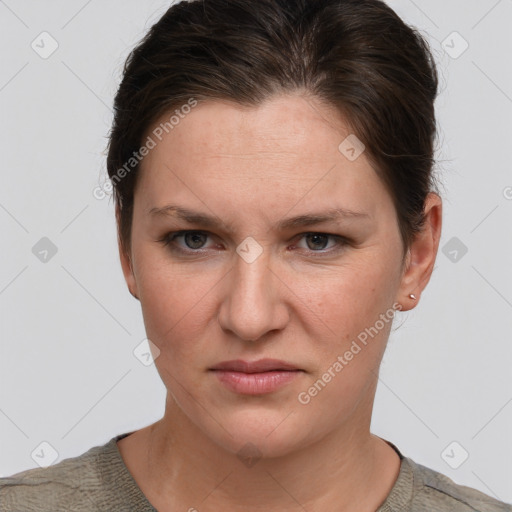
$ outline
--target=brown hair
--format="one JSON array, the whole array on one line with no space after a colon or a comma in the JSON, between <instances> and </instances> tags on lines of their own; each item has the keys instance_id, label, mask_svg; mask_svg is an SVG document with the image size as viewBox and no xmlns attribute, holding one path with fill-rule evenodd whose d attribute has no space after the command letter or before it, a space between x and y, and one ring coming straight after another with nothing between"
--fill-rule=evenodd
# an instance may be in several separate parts
<instances>
[{"instance_id":1,"label":"brown hair","mask_svg":"<svg viewBox=\"0 0 512 512\"><path fill-rule=\"evenodd\" d=\"M124 66L123 77L114 101L114 118L108 145L107 170L114 187L115 200L118 208L118 233L124 248L129 249L138 162L133 162L132 172L118 173L141 147L144 136L158 118L193 98L197 101L212 99L230 100L242 105L257 106L273 95L299 90L303 90L337 109L351 130L365 145L367 158L386 186L394 202L405 252L424 222L424 204L426 195L436 187L433 173L436 130L434 104L438 87L436 65L427 43L416 29L405 24L393 10L381 0L191 0L178 3L170 7L129 55Z\"/></svg>"}]
</instances>

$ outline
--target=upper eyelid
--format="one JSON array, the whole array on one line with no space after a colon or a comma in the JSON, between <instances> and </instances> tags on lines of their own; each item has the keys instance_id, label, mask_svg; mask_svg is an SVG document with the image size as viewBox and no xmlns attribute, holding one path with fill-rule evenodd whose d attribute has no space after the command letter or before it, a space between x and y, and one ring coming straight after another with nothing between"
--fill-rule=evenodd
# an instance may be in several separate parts
<instances>
[{"instance_id":1,"label":"upper eyelid","mask_svg":"<svg viewBox=\"0 0 512 512\"><path fill-rule=\"evenodd\" d=\"M189 229L185 230L181 230L171 231L164 236L168 237L178 235L182 235L192 233L205 234L211 237L216 237L217 235L207 230L202 230ZM315 234L341 238L346 238L341 235L335 233L331 233L324 231L304 231L299 233L295 234L293 238L310 234Z\"/></svg>"}]
</instances>

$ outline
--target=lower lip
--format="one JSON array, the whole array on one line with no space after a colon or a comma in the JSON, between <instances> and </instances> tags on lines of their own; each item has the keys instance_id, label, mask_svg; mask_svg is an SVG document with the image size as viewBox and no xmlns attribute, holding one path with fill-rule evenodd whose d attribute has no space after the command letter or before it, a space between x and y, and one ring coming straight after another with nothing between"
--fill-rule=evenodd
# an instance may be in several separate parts
<instances>
[{"instance_id":1,"label":"lower lip","mask_svg":"<svg viewBox=\"0 0 512 512\"><path fill-rule=\"evenodd\" d=\"M213 370L221 382L232 391L242 394L253 395L263 394L272 392L276 390L295 379L302 371L298 370L294 371L272 371L257 373L247 373L223 370Z\"/></svg>"}]
</instances>

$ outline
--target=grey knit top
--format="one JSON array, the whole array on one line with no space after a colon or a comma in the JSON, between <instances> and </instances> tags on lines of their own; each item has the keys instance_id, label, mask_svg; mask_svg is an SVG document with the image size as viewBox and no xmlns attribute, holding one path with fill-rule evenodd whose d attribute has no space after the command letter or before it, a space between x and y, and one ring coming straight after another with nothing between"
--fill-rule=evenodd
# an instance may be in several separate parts
<instances>
[{"instance_id":1,"label":"grey knit top","mask_svg":"<svg viewBox=\"0 0 512 512\"><path fill-rule=\"evenodd\" d=\"M155 512L156 510L147 499L128 470L117 447L117 441L131 434L131 432L118 435L102 446L96 446L79 456L66 459L46 468L34 468L0 479L0 512L74 512L97 511L122 512ZM454 483L451 479L402 455L395 445L387 441L400 456L401 466L397 480L385 501L376 512L435 512L439 511L462 512L512 512L512 506L497 500L477 490Z\"/></svg>"}]
</instances>

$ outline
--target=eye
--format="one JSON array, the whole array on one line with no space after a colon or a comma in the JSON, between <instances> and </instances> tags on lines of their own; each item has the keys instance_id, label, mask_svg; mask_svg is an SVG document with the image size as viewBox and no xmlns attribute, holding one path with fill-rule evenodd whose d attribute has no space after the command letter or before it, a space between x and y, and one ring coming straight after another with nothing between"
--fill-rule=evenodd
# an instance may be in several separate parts
<instances>
[{"instance_id":1,"label":"eye","mask_svg":"<svg viewBox=\"0 0 512 512\"><path fill-rule=\"evenodd\" d=\"M173 251L186 253L187 252L199 252L198 249L202 249L206 239L209 235L205 232L194 230L190 231L181 231L168 233L163 239L158 240ZM185 247L176 245L175 240L182 238L185 243Z\"/></svg>"},{"instance_id":2,"label":"eye","mask_svg":"<svg viewBox=\"0 0 512 512\"><path fill-rule=\"evenodd\" d=\"M343 236L324 233L311 233L304 233L299 236L306 241L306 249L312 253L318 253L322 254L335 252L341 249L348 243L346 239ZM335 243L325 250L330 238Z\"/></svg>"},{"instance_id":3,"label":"eye","mask_svg":"<svg viewBox=\"0 0 512 512\"><path fill-rule=\"evenodd\" d=\"M207 232L195 230L184 230L166 234L163 238L157 241L167 247L170 251L187 255L196 254L201 254L205 248L205 243L210 236ZM298 235L299 240L304 239L306 242L306 250L310 255L319 256L329 255L337 252L341 250L348 244L348 240L341 236L332 234L311 232ZM326 249L329 240L334 242L331 247ZM181 238L185 245L176 242ZM304 249L304 247L295 246Z\"/></svg>"}]
</instances>

